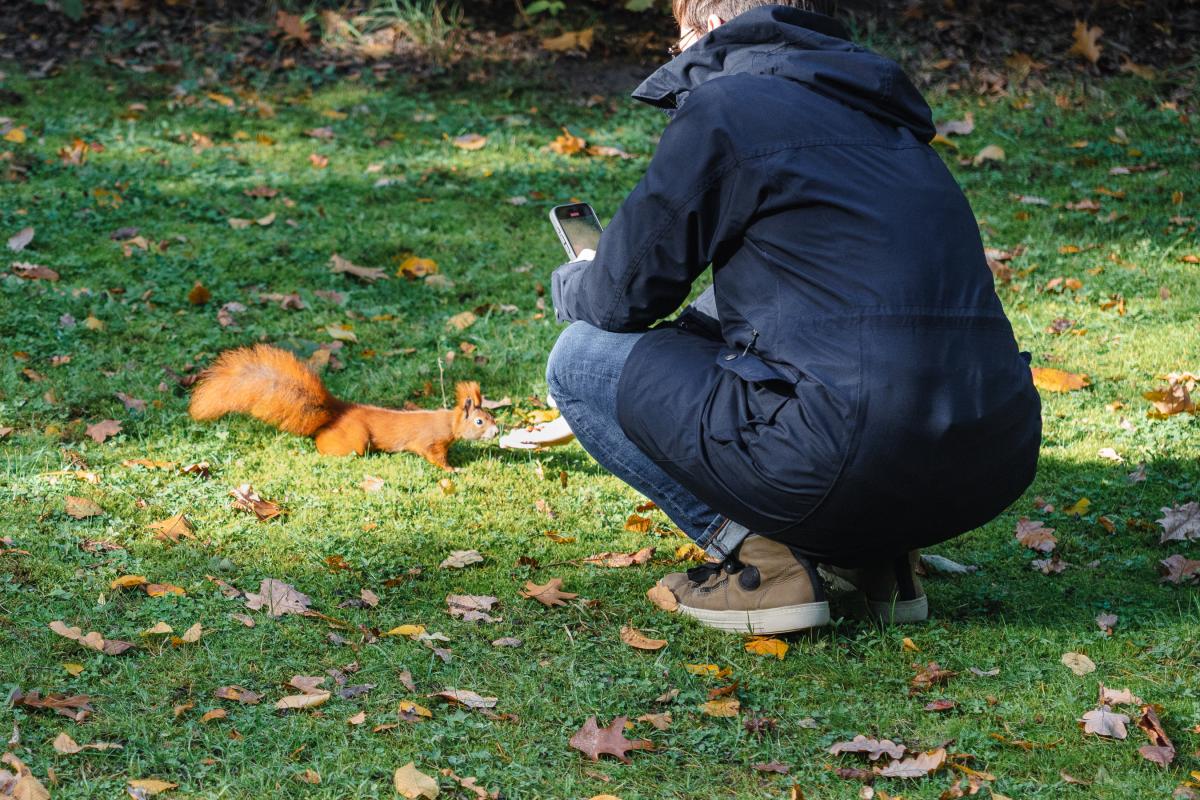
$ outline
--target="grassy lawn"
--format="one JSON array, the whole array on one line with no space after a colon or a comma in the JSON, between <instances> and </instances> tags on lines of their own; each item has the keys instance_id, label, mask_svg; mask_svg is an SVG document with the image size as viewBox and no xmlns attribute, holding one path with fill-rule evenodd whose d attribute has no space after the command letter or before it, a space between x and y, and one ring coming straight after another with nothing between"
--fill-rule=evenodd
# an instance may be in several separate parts
<instances>
[{"instance_id":1,"label":"grassy lawn","mask_svg":"<svg viewBox=\"0 0 1200 800\"><path fill-rule=\"evenodd\" d=\"M94 712L81 724L49 712L0 705L0 731L20 730L15 752L58 798L119 797L131 778L175 782L168 797L393 797L392 772L410 761L429 776L446 767L510 798L787 798L794 783L807 798L858 798L861 785L834 770L870 764L827 749L857 734L893 739L915 752L945 745L959 763L992 774L994 793L1012 798L1165 797L1198 765L1200 610L1194 588L1160 584L1157 562L1175 552L1200 559L1197 543L1159 543L1159 508L1200 500L1200 439L1193 414L1151 420L1143 393L1164 385L1165 373L1200 369L1200 267L1197 263L1197 130L1143 79L1095 82L1060 74L1047 89L981 101L972 92L930 94L940 121L974 115L975 131L940 149L967 190L989 247L1018 253L998 290L1033 364L1089 375L1088 388L1044 396L1045 438L1038 481L1003 517L934 551L979 569L970 575L927 579L934 617L928 625L888 630L845 619L816 636L793 638L783 660L747 653L744 642L656 610L644 595L684 543L657 510L650 533L625 529L641 498L597 466L577 445L535 456L484 445L456 445L452 493L442 473L413 455L320 458L311 443L241 418L200 426L186 416L187 391L177 381L225 348L264 339L310 355L340 326L354 332L324 376L337 395L374 404L440 406L442 380L479 379L487 396L514 400L500 415L509 426L538 407L544 359L560 327L540 312L539 295L562 254L545 218L549 206L576 196L608 218L645 168L664 117L619 95L593 103L514 79L438 89L403 77L328 80L304 73L242 87L189 69L171 78L91 65L36 82L1 64L24 104L0 107L27 140L0 142L0 171L22 170L28 180L0 182L0 241L33 225L33 242L9 259L53 268L58 282L0 277L0 430L0 536L12 538L0 560L0 690L89 695ZM1100 682L1153 702L1180 755L1167 770L1138 755L1147 738L1131 723L1126 741L1084 735L1076 720L1094 708ZM655 749L593 764L567 745L584 721L665 712L674 717L666 731L638 721L627 736L652 740ZM292 675L322 675L355 663L347 682L374 688L311 710L276 711ZM325 618L251 612L209 576L246 591L273 577L306 593ZM1065 572L1043 575L1013 535L1023 515L1054 527ZM879 797L937 798L962 774L948 768L921 780L878 779ZM103 655L50 632L55 619L138 645L123 655ZM564 124L591 144L621 147L632 159L560 155L546 149ZM266 523L231 507L230 489L246 482L289 513ZM494 624L450 618L446 595L497 595ZM558 578L580 599L549 609L518 595L523 584ZM580 563L589 554L657 547L651 564L615 569ZM491 716L427 696L450 687L498 698ZM147 526L181 512L195 524L195 540L165 543ZM702 714L709 691L737 680L737 718ZM410 623L447 636L448 662L423 641L377 634ZM931 660L958 673L945 684L911 695L908 682ZM163 620L179 633L200 621L200 641L178 645L139 633ZM61 755L50 744L63 730L79 743L119 742L125 749ZM333 253L392 277L371 283L329 270ZM211 464L210 478L122 463L131 459ZM633 651L618 638L624 624L670 643L658 652ZM182 595L109 588L124 574L180 587ZM436 260L439 278L410 280L396 274L408 256ZM68 494L94 500L104 514L76 520L64 512ZM438 567L453 550L477 549L484 560L460 570ZM1059 662L1064 652L1086 653L1098 668L1079 677ZM214 698L228 684L263 694L257 706ZM66 164L57 152L77 138L93 145L82 164ZM122 432L97 444L85 426L118 419ZM412 723L396 713L402 700L428 707L433 717ZM962 165L987 144L1003 148L1005 160ZM470 132L488 137L482 150L460 150L452 140ZM689 673L689 663L732 668L731 679ZM299 294L303 309L285 309L262 293ZM461 332L446 321L469 309L480 319ZM230 327L217 322L226 303L241 304ZM1110 636L1093 621L1104 612L1119 617ZM197 281L212 295L205 305L188 302ZM146 401L145 411L128 411L116 392ZM475 797L441 776L444 796ZM365 588L378 595L377 607L353 603ZM743 724L754 716L774 721L758 734ZM791 768L786 775L751 768L772 761ZM246 196L259 185L279 190L271 199ZM944 697L956 707L936 713L923 707ZM108 541L121 549L86 551L86 541ZM1046 331L1059 318L1075 324L1061 335ZM519 637L520 647L493 647L499 637ZM235 229L227 219L274 220ZM1089 197L1099 210L1067 209Z\"/></svg>"}]
</instances>

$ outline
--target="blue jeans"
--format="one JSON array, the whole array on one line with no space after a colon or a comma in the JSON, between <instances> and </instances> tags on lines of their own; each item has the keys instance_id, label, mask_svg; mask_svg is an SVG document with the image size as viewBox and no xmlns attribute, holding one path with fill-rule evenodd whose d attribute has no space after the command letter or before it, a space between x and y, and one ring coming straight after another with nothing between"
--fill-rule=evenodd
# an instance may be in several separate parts
<instances>
[{"instance_id":1,"label":"blue jeans","mask_svg":"<svg viewBox=\"0 0 1200 800\"><path fill-rule=\"evenodd\" d=\"M608 333L584 322L574 322L562 332L550 355L547 366L547 383L560 411L585 450L605 468L651 500L700 547L716 558L722 559L734 552L749 532L745 527L727 518L698 499L684 486L669 476L634 444L622 431L617 419L617 386L626 361L642 333Z\"/></svg>"}]
</instances>

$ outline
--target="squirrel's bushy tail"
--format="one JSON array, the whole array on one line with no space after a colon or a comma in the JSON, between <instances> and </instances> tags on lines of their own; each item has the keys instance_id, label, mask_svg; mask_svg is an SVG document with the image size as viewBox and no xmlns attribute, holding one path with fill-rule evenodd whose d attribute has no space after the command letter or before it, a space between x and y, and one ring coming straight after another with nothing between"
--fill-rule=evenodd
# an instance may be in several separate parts
<instances>
[{"instance_id":1,"label":"squirrel's bushy tail","mask_svg":"<svg viewBox=\"0 0 1200 800\"><path fill-rule=\"evenodd\" d=\"M202 374L193 390L189 408L190 416L199 421L214 420L228 413L245 413L294 435L311 436L335 419L348 406L330 394L318 376L293 354L275 347L260 344L225 351Z\"/></svg>"}]
</instances>

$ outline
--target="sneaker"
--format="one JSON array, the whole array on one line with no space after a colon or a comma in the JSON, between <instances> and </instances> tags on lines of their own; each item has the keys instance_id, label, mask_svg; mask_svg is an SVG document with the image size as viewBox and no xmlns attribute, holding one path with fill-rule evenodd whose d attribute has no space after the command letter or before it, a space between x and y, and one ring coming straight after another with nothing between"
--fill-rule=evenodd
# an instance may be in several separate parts
<instances>
[{"instance_id":1,"label":"sneaker","mask_svg":"<svg viewBox=\"0 0 1200 800\"><path fill-rule=\"evenodd\" d=\"M704 625L726 631L767 635L796 631L827 625L830 620L829 606L815 566L787 545L752 533L745 539L734 554L718 564L708 564L680 573L667 574L660 582L676 596L679 612L692 617Z\"/></svg>"},{"instance_id":2,"label":"sneaker","mask_svg":"<svg viewBox=\"0 0 1200 800\"><path fill-rule=\"evenodd\" d=\"M862 566L852 569L821 564L820 570L849 585L850 590L860 594L870 617L883 623L900 624L923 622L928 618L928 601L915 570L920 558L920 551L913 551L890 561ZM829 580L830 585L836 584L836 580Z\"/></svg>"}]
</instances>

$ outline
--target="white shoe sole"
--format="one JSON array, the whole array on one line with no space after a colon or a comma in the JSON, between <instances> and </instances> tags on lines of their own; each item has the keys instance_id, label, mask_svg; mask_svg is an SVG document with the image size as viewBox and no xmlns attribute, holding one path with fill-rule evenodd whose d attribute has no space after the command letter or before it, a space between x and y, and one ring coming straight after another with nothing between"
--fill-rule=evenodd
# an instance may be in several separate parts
<instances>
[{"instance_id":1,"label":"white shoe sole","mask_svg":"<svg viewBox=\"0 0 1200 800\"><path fill-rule=\"evenodd\" d=\"M908 624L922 622L928 620L928 601L927 596L923 595L915 599L906 601L898 600L888 602L867 600L867 608L870 615L875 619L885 623L896 624Z\"/></svg>"},{"instance_id":2,"label":"white shoe sole","mask_svg":"<svg viewBox=\"0 0 1200 800\"><path fill-rule=\"evenodd\" d=\"M690 607L680 604L677 609L679 613L692 617L703 625L724 631L762 635L786 633L824 626L831 622L828 602L811 603L747 611L725 610L713 610Z\"/></svg>"}]
</instances>

